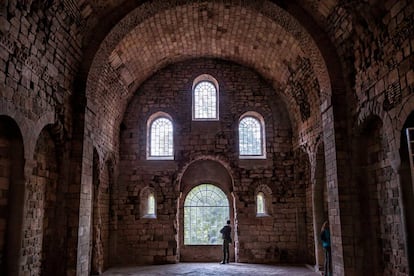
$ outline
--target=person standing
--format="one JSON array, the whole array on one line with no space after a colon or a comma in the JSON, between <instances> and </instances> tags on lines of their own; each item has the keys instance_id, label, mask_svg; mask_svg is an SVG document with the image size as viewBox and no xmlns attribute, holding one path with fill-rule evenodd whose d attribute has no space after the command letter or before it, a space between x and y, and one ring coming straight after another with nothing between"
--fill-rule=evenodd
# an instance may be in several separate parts
<instances>
[{"instance_id":1,"label":"person standing","mask_svg":"<svg viewBox=\"0 0 414 276\"><path fill-rule=\"evenodd\" d=\"M231 237L231 231L230 220L227 220L227 225L224 226L220 231L221 235L222 233L223 243L223 259L221 263L222 264L229 263L229 244L232 242Z\"/></svg>"},{"instance_id":2,"label":"person standing","mask_svg":"<svg viewBox=\"0 0 414 276\"><path fill-rule=\"evenodd\" d=\"M331 250L331 243L329 225L328 221L325 221L322 226L320 236L322 242L322 246L324 249L325 253L324 274L326 276L332 276L332 271Z\"/></svg>"}]
</instances>

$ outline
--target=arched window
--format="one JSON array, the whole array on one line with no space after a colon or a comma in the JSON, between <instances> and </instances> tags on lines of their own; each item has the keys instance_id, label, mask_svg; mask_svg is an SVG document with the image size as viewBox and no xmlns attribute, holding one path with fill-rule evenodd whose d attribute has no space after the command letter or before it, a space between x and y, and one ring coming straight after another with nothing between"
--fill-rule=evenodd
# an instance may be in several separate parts
<instances>
[{"instance_id":1,"label":"arched window","mask_svg":"<svg viewBox=\"0 0 414 276\"><path fill-rule=\"evenodd\" d=\"M256 197L257 214L258 215L262 215L266 213L265 210L265 198L263 192L259 192Z\"/></svg>"},{"instance_id":2,"label":"arched window","mask_svg":"<svg viewBox=\"0 0 414 276\"><path fill-rule=\"evenodd\" d=\"M171 160L174 158L173 153L173 126L171 117L165 113L159 112L150 117L148 121L147 150L147 159L167 160Z\"/></svg>"},{"instance_id":3,"label":"arched window","mask_svg":"<svg viewBox=\"0 0 414 276\"><path fill-rule=\"evenodd\" d=\"M150 187L146 187L141 190L140 197L140 207L141 217L144 218L152 218L152 219L156 218L156 205L157 207L156 201L155 192L154 188Z\"/></svg>"},{"instance_id":4,"label":"arched window","mask_svg":"<svg viewBox=\"0 0 414 276\"><path fill-rule=\"evenodd\" d=\"M218 99L218 83L212 76L204 74L198 77L194 80L193 85L193 120L219 120Z\"/></svg>"},{"instance_id":5,"label":"arched window","mask_svg":"<svg viewBox=\"0 0 414 276\"><path fill-rule=\"evenodd\" d=\"M195 187L187 194L184 204L184 244L189 245L217 245L222 243L221 235L219 231L227 220L229 220L229 204L228 199L224 192L219 188L211 184L202 184Z\"/></svg>"},{"instance_id":6,"label":"arched window","mask_svg":"<svg viewBox=\"0 0 414 276\"><path fill-rule=\"evenodd\" d=\"M252 159L253 158L259 158L261 159L266 158L265 142L264 120L258 113L254 112L247 112L240 118L239 125L239 154L240 158Z\"/></svg>"},{"instance_id":7,"label":"arched window","mask_svg":"<svg viewBox=\"0 0 414 276\"><path fill-rule=\"evenodd\" d=\"M155 198L153 193L150 193L148 196L148 201L147 206L148 206L147 210L148 209L147 215L153 215L154 217L155 213Z\"/></svg>"},{"instance_id":8,"label":"arched window","mask_svg":"<svg viewBox=\"0 0 414 276\"><path fill-rule=\"evenodd\" d=\"M262 184L257 187L255 192L256 196L256 216L259 217L263 217L270 216L272 207L271 208L272 200L272 191L267 185L263 184Z\"/></svg>"}]
</instances>

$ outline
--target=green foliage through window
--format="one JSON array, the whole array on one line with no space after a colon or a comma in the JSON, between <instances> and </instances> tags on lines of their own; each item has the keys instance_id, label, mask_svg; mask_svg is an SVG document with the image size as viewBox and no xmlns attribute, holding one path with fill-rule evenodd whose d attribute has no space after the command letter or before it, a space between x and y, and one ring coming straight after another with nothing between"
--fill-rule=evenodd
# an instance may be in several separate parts
<instances>
[{"instance_id":1,"label":"green foliage through window","mask_svg":"<svg viewBox=\"0 0 414 276\"><path fill-rule=\"evenodd\" d=\"M184 244L189 245L215 245L222 244L222 240L220 232L219 232L229 218L229 203L227 197L221 189L211 184L202 184L195 187L188 193L184 203Z\"/></svg>"}]
</instances>

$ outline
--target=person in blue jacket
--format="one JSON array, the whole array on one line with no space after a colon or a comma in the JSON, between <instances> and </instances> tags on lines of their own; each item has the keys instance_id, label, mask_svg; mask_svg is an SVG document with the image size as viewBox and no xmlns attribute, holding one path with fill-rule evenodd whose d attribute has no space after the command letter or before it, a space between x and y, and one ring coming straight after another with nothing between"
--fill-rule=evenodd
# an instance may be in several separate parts
<instances>
[{"instance_id":1,"label":"person in blue jacket","mask_svg":"<svg viewBox=\"0 0 414 276\"><path fill-rule=\"evenodd\" d=\"M322 248L323 246L325 252L324 275L327 276L332 276L332 270L331 251L331 243L329 225L328 221L325 221L322 226L320 236L322 243Z\"/></svg>"},{"instance_id":2,"label":"person in blue jacket","mask_svg":"<svg viewBox=\"0 0 414 276\"><path fill-rule=\"evenodd\" d=\"M224 226L220 231L221 235L222 233L223 243L223 259L221 263L222 264L229 263L229 244L232 242L231 237L231 231L230 220L227 220L227 225Z\"/></svg>"}]
</instances>

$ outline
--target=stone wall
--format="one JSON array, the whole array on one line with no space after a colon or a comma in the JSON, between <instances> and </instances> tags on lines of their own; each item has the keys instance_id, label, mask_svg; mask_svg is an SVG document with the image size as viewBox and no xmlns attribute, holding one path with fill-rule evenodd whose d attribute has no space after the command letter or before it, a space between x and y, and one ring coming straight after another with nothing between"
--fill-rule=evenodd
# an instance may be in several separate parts
<instances>
[{"instance_id":1,"label":"stone wall","mask_svg":"<svg viewBox=\"0 0 414 276\"><path fill-rule=\"evenodd\" d=\"M370 198L368 187L364 194L359 193L360 183L346 184L339 188L344 205L340 208L342 214L343 244L347 258L344 258L346 272L355 275L361 272L367 263L361 260L362 253L353 247L361 240L353 237L363 237L366 226L357 227L364 219L354 221L353 217L361 216L361 209L370 209L371 215L375 217L373 224L378 223L372 231L378 235L378 244L370 245L369 238L360 245L365 248L380 247L383 251L373 255L382 255L374 266L378 273L407 273L408 268L406 262L407 254L404 249L404 218L398 210L404 205L399 186L398 169L394 166L400 142L393 137L399 137L403 123L413 109L412 98L414 83L414 71L412 62L413 50L413 31L414 5L409 1L386 1L370 6L362 2L355 5L338 4L327 19L329 24L328 32L340 55L350 91L348 122L350 131L348 135L359 136L357 129L364 129L373 116L380 120L379 134L369 137L369 139L382 139L375 148L375 152L358 147L355 154L363 152L368 156L367 169L361 177L361 167L354 162L351 171L354 179L362 178L378 194L378 198ZM376 202L367 207L365 201ZM353 200L359 197L360 206ZM390 221L401 221L390 226ZM345 172L346 168L339 168L338 171ZM402 113L402 109L411 111ZM339 116L346 116L344 111ZM375 258L368 257L370 262ZM405 100L407 104L403 108Z\"/></svg>"},{"instance_id":2,"label":"stone wall","mask_svg":"<svg viewBox=\"0 0 414 276\"><path fill-rule=\"evenodd\" d=\"M217 158L223 160L231 170L234 183L232 189L236 199L234 218L237 237L239 260L243 262L278 263L304 261L307 253L306 247L299 255L299 248L307 235L305 199L305 186L303 180L295 181L295 168L293 160L290 121L283 103L265 81L249 70L236 64L218 60L201 59L178 63L165 68L150 78L137 91L126 112L121 133L120 174L118 183L117 214L117 229L114 234L117 238L117 247L118 263L143 263L176 262L177 247L182 246L182 241L175 236L177 229L175 225L178 198L177 183L177 173L187 164L197 158ZM264 117L266 129L266 140L267 160L242 160L238 158L237 143L238 118L246 111L256 111ZM152 114L159 111L167 112L174 120L174 161L162 161L146 160L147 120ZM191 121L191 91L193 80L201 74L209 74L216 78L219 84L220 121L200 122ZM141 218L139 196L140 190L147 186L154 187L157 198L157 220ZM255 196L256 188L261 185L267 185L273 193L268 217L256 217Z\"/></svg>"},{"instance_id":3,"label":"stone wall","mask_svg":"<svg viewBox=\"0 0 414 276\"><path fill-rule=\"evenodd\" d=\"M21 269L35 274L46 273L64 273L65 263L64 257L66 253L65 247L66 243L66 222L62 225L61 220L66 218L58 217L59 212L57 211L59 207L57 194L59 181L59 164L57 158L57 153L55 144L49 131L45 129L39 137L34 158L34 165L33 174L30 179L26 191L26 209L24 214L26 223L23 229L24 236L23 243L25 246L22 255L24 265ZM62 201L59 206L63 208ZM58 229L63 226L63 229Z\"/></svg>"},{"instance_id":4,"label":"stone wall","mask_svg":"<svg viewBox=\"0 0 414 276\"><path fill-rule=\"evenodd\" d=\"M19 272L35 274L40 271L42 260L48 254L51 264L58 268L58 274L62 274L70 265L73 272L76 263L78 226L76 222L78 218L79 195L73 197L73 193L76 188L72 187L70 197L62 195L67 191L67 177L71 169L69 157L72 129L72 91L75 77L80 63L81 23L79 10L74 6L68 6L66 1L3 1L0 5L0 113L11 116L24 136L24 155L26 160L23 175L26 183L22 187L28 188L25 205L19 202L21 208L26 209L23 219L25 225L29 224L24 233L25 238L17 248L21 248ZM50 166L57 163L54 158L45 159L44 163L32 161L34 156L41 156L44 149L41 145L36 149L37 143L46 143L38 136L47 124L54 125L53 135L58 137L59 143L61 162L68 165L57 172ZM58 197L46 200L41 191L32 191L36 185L45 185L58 179L58 189L62 189ZM59 242L54 243L57 247L43 247L51 236L60 236ZM54 205L52 201L58 201L69 209L59 209L54 213L47 204ZM68 226L63 220L69 215L65 211L74 207L74 217L70 217ZM50 171L54 171L53 175L37 176L35 172ZM67 206L63 204L72 200ZM36 177L43 180L37 182ZM43 220L45 214L48 219ZM66 227L73 228L69 231ZM66 255L66 250L71 251ZM19 260L17 255L14 259ZM44 155L49 156L49 152ZM50 256L55 256L58 260Z\"/></svg>"},{"instance_id":5,"label":"stone wall","mask_svg":"<svg viewBox=\"0 0 414 276\"><path fill-rule=\"evenodd\" d=\"M332 232L335 274L358 274L362 265L357 237L363 237L363 218L354 223L363 208L376 215L369 215L381 244L382 255L378 272L408 275L407 251L413 240L412 198L405 195L412 191L407 159L403 165L404 175L400 169L400 148L405 148L402 138L405 121L414 109L413 29L414 4L408 0L374 1L328 1L302 0L276 7L268 1L240 2L241 6L219 2L193 4L189 1L159 1L153 5L131 1L118 7L116 1L9 1L0 2L0 108L2 129L0 166L0 227L1 273L5 271L4 264L7 226L15 230L30 222L21 247L19 237L12 237L13 248L21 248L21 267L17 268L17 261L10 265L26 274L40 271L42 254L48 254L43 244L54 230L68 249L55 255L66 256L67 263L62 265L69 275L88 273L91 257L99 271L112 263L160 263L177 261L180 247L176 211L180 192L177 173L196 158L218 158L228 167L234 182L233 193L237 212L233 218L237 232L237 260L253 262L272 261L276 262L301 261L311 256L310 195L309 183L299 177L305 166L298 168L293 150L303 144L311 157L317 140L323 137L326 169L322 182L329 184L326 193ZM229 109L220 122L204 124L191 121L191 97L183 96L191 87L193 77L209 71L223 86L220 103ZM176 159L172 162L150 162L145 160L146 120L151 113L163 109L172 115L177 128ZM258 162L239 160L235 149L238 116L251 108L262 114L271 140L267 141L268 160ZM117 153L119 124L130 93L162 65L171 64L188 56L218 56L246 64L269 79L269 84L245 68L221 61L203 60L171 65L145 82L134 97L121 128L121 163L114 165L120 173L119 182L104 165L111 153ZM380 122L372 133L384 140L361 149L370 157L363 172L349 153L356 154L360 149L351 148L350 144L373 114ZM147 186L154 186L159 207L157 220L141 219L138 209L140 189ZM255 218L255 191L260 184L271 188L271 217ZM59 155L64 166L57 177L51 152L46 150L51 141L65 153ZM44 197L33 186L59 182L57 199ZM378 193L378 197L367 197L375 204L365 208L365 194L360 192L358 178L369 184L366 190ZM168 21L194 14L204 21L189 16L185 28L170 28ZM216 45L201 44L194 22L206 28L205 37ZM41 226L57 217L68 217L68 224L58 219L56 229ZM9 219L6 212L11 209L22 213L27 208L23 218ZM57 201L68 209L57 209L58 216L49 207ZM226 16L225 25L215 25L217 14ZM42 132L48 124L54 125L53 135ZM95 37L102 39L111 29L118 30L104 42ZM112 258L109 252L120 252L124 259ZM19 158L10 157L11 149L19 149ZM39 169L54 172L46 177L38 174ZM94 56L100 42L105 53ZM24 186L28 188L26 201L21 197ZM97 56L97 66L89 68L91 60ZM86 78L93 93L86 95ZM333 97L325 102L318 101L331 93ZM144 32L156 40L141 39ZM18 125L9 129L9 118ZM302 6L310 15L300 16ZM121 51L133 44L135 51ZM11 185L22 189L13 193ZM301 247L303 239L307 241L306 249ZM111 26L125 16L127 20ZM155 55L153 45L160 45ZM140 49L149 49L144 56ZM98 156L94 159L94 147ZM176 13L175 5L182 14Z\"/></svg>"}]
</instances>

